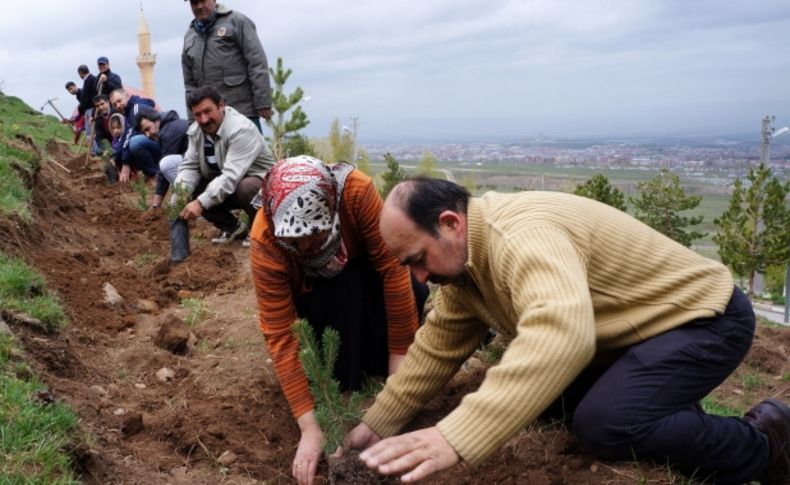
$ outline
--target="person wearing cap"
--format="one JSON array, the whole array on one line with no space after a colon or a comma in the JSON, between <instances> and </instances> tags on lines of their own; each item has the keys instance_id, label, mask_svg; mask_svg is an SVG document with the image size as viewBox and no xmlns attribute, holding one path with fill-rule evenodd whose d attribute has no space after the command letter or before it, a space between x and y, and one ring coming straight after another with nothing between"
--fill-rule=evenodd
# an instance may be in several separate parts
<instances>
[{"instance_id":1,"label":"person wearing cap","mask_svg":"<svg viewBox=\"0 0 790 485\"><path fill-rule=\"evenodd\" d=\"M187 98L194 89L207 84L214 86L221 93L227 105L251 119L261 132L260 118L271 119L271 89L267 59L256 30L256 26L248 17L213 0L189 0L194 17L184 37L182 56L182 65L185 93Z\"/></svg>"},{"instance_id":2,"label":"person wearing cap","mask_svg":"<svg viewBox=\"0 0 790 485\"><path fill-rule=\"evenodd\" d=\"M109 97L112 92L117 89L121 89L123 86L121 77L117 74L111 71L108 57L102 56L97 59L97 64L99 72L100 73L96 81L96 94L103 94Z\"/></svg>"},{"instance_id":3,"label":"person wearing cap","mask_svg":"<svg viewBox=\"0 0 790 485\"><path fill-rule=\"evenodd\" d=\"M408 272L385 247L377 227L382 201L370 177L344 162L328 166L313 157L299 156L279 161L265 177L259 199L260 207L251 231L251 267L257 295L260 325L282 389L301 430L301 438L292 466L292 474L300 484L313 483L324 439L314 414L314 403L305 374L299 362L299 345L290 328L296 319L305 318L320 338L325 328L334 328L339 334L341 344L334 374L343 389L356 391L362 384L364 375L387 376L395 371L413 340L428 291L427 287L411 280Z\"/></svg>"},{"instance_id":4,"label":"person wearing cap","mask_svg":"<svg viewBox=\"0 0 790 485\"><path fill-rule=\"evenodd\" d=\"M159 151L146 151L146 155L150 157L160 165L151 209L159 208L170 186L174 182L188 145L187 133L189 126L188 121L180 118L177 112L172 110L165 112L160 112L155 109L144 107L136 115L135 130L159 146Z\"/></svg>"},{"instance_id":5,"label":"person wearing cap","mask_svg":"<svg viewBox=\"0 0 790 485\"><path fill-rule=\"evenodd\" d=\"M186 204L180 214L181 219L188 221L201 216L213 223L219 231L218 237L212 239L212 244L224 245L246 236L248 226L231 211L238 209L244 210L250 222L254 220L255 212L250 203L260 188L262 180L275 161L262 134L249 119L225 103L219 91L211 85L194 89L187 100L187 105L195 120L188 129L189 144L173 185L176 189L181 189L192 195L193 200ZM245 238L244 245L248 245Z\"/></svg>"},{"instance_id":6,"label":"person wearing cap","mask_svg":"<svg viewBox=\"0 0 790 485\"><path fill-rule=\"evenodd\" d=\"M380 220L381 235L390 252L420 280L439 284L432 309L396 375L392 376L345 443L345 447L366 449L358 456L379 473L400 475L401 482L413 482L463 461L472 466L480 464L555 403L572 418L572 431L584 446L605 460L643 459L665 464L707 483L790 483L790 408L778 399L765 399L741 417L707 414L698 402L731 375L748 353L755 331L755 316L749 299L734 283L730 270L719 262L703 257L620 210L594 200L565 193L534 191L505 194L490 192L474 198L463 187L445 180L418 178L397 184L386 199ZM509 342L500 362L488 370L478 390L465 396L456 408L434 426L395 436L425 403L441 391L467 358L473 354L490 326Z\"/></svg>"}]
</instances>

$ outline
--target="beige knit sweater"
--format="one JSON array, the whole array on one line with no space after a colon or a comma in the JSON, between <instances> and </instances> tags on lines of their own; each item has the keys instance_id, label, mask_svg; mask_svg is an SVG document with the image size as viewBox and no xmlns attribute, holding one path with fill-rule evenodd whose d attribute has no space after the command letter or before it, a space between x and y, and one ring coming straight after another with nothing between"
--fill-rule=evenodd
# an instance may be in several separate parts
<instances>
[{"instance_id":1,"label":"beige knit sweater","mask_svg":"<svg viewBox=\"0 0 790 485\"><path fill-rule=\"evenodd\" d=\"M441 433L465 461L474 465L480 463L526 425L533 421L596 356L637 343L697 318L711 316L724 310L733 290L733 281L727 268L684 247L620 211L592 200L563 193L525 192L514 194L489 193L470 200L468 211L468 260L465 266L471 281L465 287L444 286L436 293L434 307L397 373L392 376L362 420L383 437L396 434L428 400L440 392L466 359L474 352L489 326L512 339L499 364L489 369L479 390L466 396L457 408L437 424Z\"/></svg>"}]
</instances>

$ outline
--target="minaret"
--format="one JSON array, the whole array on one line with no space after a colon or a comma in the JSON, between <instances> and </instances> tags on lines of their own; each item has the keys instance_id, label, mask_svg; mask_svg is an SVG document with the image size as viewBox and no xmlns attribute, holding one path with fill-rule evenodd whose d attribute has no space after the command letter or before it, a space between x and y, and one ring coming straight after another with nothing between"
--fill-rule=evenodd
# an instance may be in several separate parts
<instances>
[{"instance_id":1,"label":"minaret","mask_svg":"<svg viewBox=\"0 0 790 485\"><path fill-rule=\"evenodd\" d=\"M155 99L154 66L156 62L156 55L151 53L151 48L150 33L143 12L142 2L140 3L141 10L138 28L138 44L139 54L136 60L140 70L141 83L143 92L148 98Z\"/></svg>"}]
</instances>

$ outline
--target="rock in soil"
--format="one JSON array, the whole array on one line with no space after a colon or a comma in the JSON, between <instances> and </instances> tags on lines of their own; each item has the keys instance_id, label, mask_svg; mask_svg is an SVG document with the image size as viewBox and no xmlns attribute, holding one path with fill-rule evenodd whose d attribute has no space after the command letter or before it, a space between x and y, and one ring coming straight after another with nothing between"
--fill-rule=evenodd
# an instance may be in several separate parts
<instances>
[{"instance_id":1,"label":"rock in soil","mask_svg":"<svg viewBox=\"0 0 790 485\"><path fill-rule=\"evenodd\" d=\"M190 334L188 326L183 320L171 314L163 323L155 339L155 344L159 347L177 354L183 354L187 351Z\"/></svg>"},{"instance_id":2,"label":"rock in soil","mask_svg":"<svg viewBox=\"0 0 790 485\"><path fill-rule=\"evenodd\" d=\"M175 378L175 373L172 369L164 367L157 371L155 375L156 375L157 380L163 383L169 382Z\"/></svg>"},{"instance_id":3,"label":"rock in soil","mask_svg":"<svg viewBox=\"0 0 790 485\"><path fill-rule=\"evenodd\" d=\"M139 299L136 305L137 311L141 313L157 313L160 308L156 302L149 300L143 299Z\"/></svg>"},{"instance_id":4,"label":"rock in soil","mask_svg":"<svg viewBox=\"0 0 790 485\"><path fill-rule=\"evenodd\" d=\"M108 282L106 282L103 287L104 293L104 302L110 305L116 305L122 303L123 299L117 290L113 285Z\"/></svg>"},{"instance_id":5,"label":"rock in soil","mask_svg":"<svg viewBox=\"0 0 790 485\"><path fill-rule=\"evenodd\" d=\"M236 462L238 458L236 454L229 450L226 450L217 460L218 464L226 467Z\"/></svg>"}]
</instances>

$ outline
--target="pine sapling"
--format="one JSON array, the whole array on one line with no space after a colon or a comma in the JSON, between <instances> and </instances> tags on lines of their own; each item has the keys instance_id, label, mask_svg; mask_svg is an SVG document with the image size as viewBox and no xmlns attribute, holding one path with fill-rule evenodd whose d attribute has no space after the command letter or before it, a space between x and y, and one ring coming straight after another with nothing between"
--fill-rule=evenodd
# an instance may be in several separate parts
<instances>
[{"instance_id":1,"label":"pine sapling","mask_svg":"<svg viewBox=\"0 0 790 485\"><path fill-rule=\"evenodd\" d=\"M190 195L188 189L179 183L178 185L173 185L171 199L169 203L165 205L165 213L168 219L172 221L177 219L187 203Z\"/></svg>"},{"instance_id":2,"label":"pine sapling","mask_svg":"<svg viewBox=\"0 0 790 485\"><path fill-rule=\"evenodd\" d=\"M147 202L149 190L146 184L144 174L139 174L138 178L130 184L137 194L138 198L138 207L144 211L148 209L148 204Z\"/></svg>"},{"instance_id":3,"label":"pine sapling","mask_svg":"<svg viewBox=\"0 0 790 485\"><path fill-rule=\"evenodd\" d=\"M338 332L331 328L326 328L323 333L320 349L313 328L305 318L293 324L292 330L298 339L300 348L299 358L309 382L310 389L314 399L314 415L325 437L324 452L327 456L334 452L341 444L347 429L361 418L361 407L362 395L353 392L347 400L343 398L338 381L332 377L340 346L340 338Z\"/></svg>"}]
</instances>

